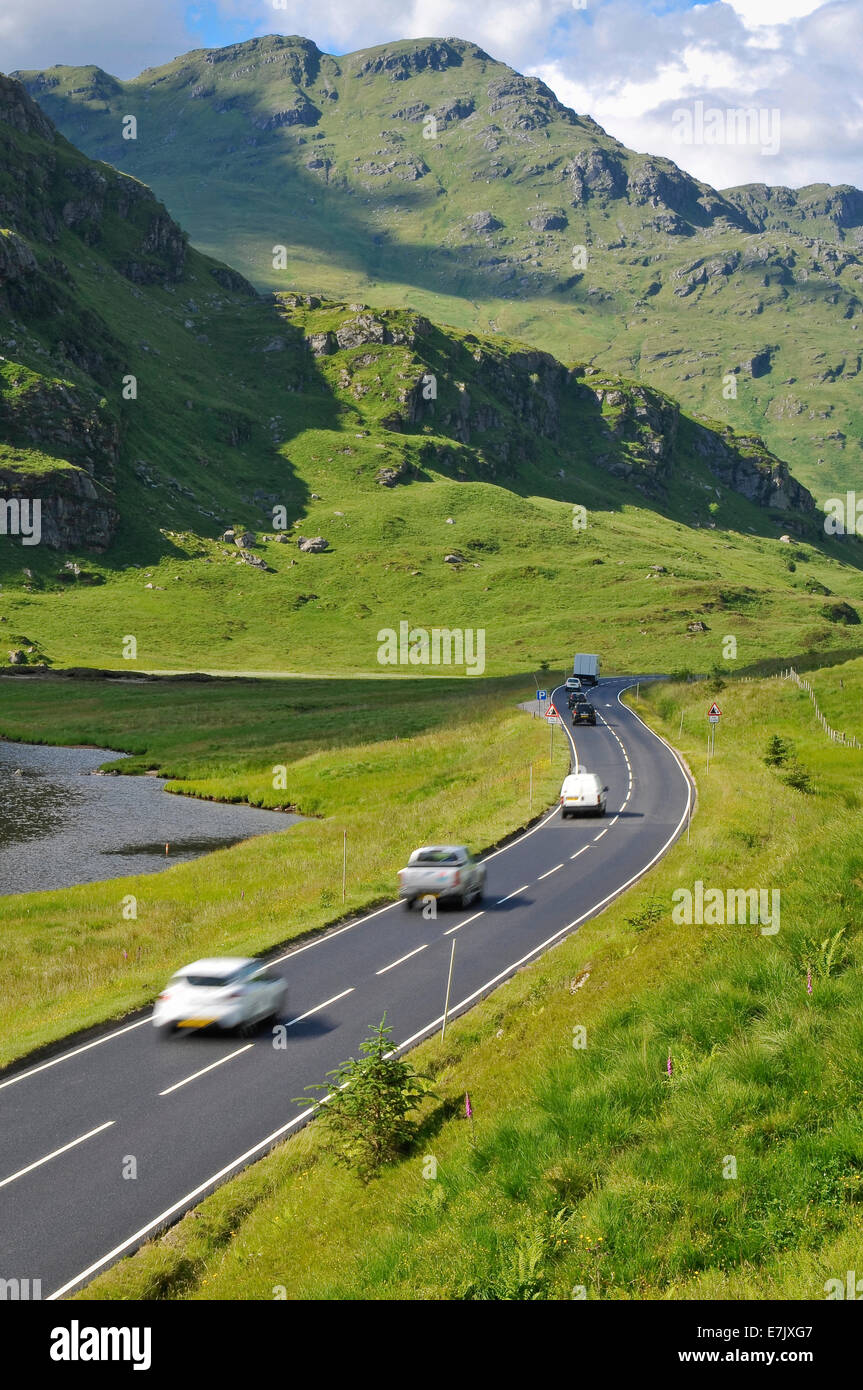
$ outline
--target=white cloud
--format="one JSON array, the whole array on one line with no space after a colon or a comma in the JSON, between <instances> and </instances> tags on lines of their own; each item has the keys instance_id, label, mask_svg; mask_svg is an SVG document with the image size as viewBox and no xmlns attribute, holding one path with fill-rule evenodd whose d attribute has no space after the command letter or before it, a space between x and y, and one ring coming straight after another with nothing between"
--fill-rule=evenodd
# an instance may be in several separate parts
<instances>
[{"instance_id":1,"label":"white cloud","mask_svg":"<svg viewBox=\"0 0 863 1390\"><path fill-rule=\"evenodd\" d=\"M567 0L378 0L373 7L350 0L285 0L284 9L267 0L202 0L203 18L239 40L251 33L304 33L328 51L343 53L402 38L455 35L472 41L519 70L539 74L562 99L635 149L667 155L717 187L749 181L796 184L820 181L863 183L859 56L863 49L863 0L711 0L684 10L656 0L587 0L583 11ZM186 0L59 0L0 0L0 65L5 69L91 62L126 77L204 43L199 17L189 10L190 30L184 22ZM781 112L781 141L778 154L768 157L746 144L681 146L672 138L674 109L697 101L720 108L754 107Z\"/></svg>"},{"instance_id":2,"label":"white cloud","mask_svg":"<svg viewBox=\"0 0 863 1390\"><path fill-rule=\"evenodd\" d=\"M148 0L144 5L135 0L4 0L0 9L0 70L8 72L63 64L77 66L95 64L121 77L133 76L145 67L166 61L191 46L189 33L182 19L182 8L173 0Z\"/></svg>"},{"instance_id":3,"label":"white cloud","mask_svg":"<svg viewBox=\"0 0 863 1390\"><path fill-rule=\"evenodd\" d=\"M577 52L559 55L533 69L570 105L594 117L608 132L636 150L666 155L718 189L749 181L799 186L815 182L849 182L863 187L863 103L860 96L859 55L863 48L863 9L859 0L814 4L812 0L739 0L701 5L689 11L644 15L636 25L634 5L625 0L606 0L593 25L585 26ZM779 133L778 150L768 154L774 143L726 143L681 145L674 137L674 113L681 108L694 109L695 103L724 112L754 109ZM734 127L726 115L726 130Z\"/></svg>"}]
</instances>

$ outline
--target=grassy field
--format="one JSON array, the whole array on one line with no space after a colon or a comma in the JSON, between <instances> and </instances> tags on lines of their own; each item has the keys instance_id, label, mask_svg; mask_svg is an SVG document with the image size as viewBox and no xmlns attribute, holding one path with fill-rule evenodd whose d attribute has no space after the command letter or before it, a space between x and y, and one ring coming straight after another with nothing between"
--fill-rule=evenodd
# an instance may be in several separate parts
<instances>
[{"instance_id":1,"label":"grassy field","mask_svg":"<svg viewBox=\"0 0 863 1390\"><path fill-rule=\"evenodd\" d=\"M0 683L0 732L8 738L111 747L134 756L117 764L125 772L156 768L169 777L172 791L272 808L291 806L310 819L279 834L263 836L157 873L32 894L0 897L0 959L6 984L0 1004L0 1062L5 1063L74 1030L122 1015L151 1001L170 973L188 960L214 953L256 954L394 894L396 871L419 842L457 839L481 850L529 820L529 763L534 766L534 811L551 804L567 764L562 739L550 767L548 730L516 707L534 692L529 678L476 682L364 681L165 683L126 686L90 681L11 680ZM341 901L343 830L348 832L347 894ZM123 898L132 893L137 900L137 919L123 917Z\"/></svg>"},{"instance_id":2,"label":"grassy field","mask_svg":"<svg viewBox=\"0 0 863 1390\"><path fill-rule=\"evenodd\" d=\"M358 314L349 303L285 294L272 301L250 296L230 273L184 245L182 234L143 186L97 167L62 141L0 122L0 192L16 230L10 241L31 268L15 294L22 331L0 341L0 475L49 506L55 487L91 484L120 517L112 543L98 554L87 549L96 508L80 506L64 552L6 537L0 549L0 660L180 671L379 673L377 633L400 624L483 631L486 675L568 663L574 645L603 652L607 669L708 670L727 659L735 670L780 651L802 657L854 647L863 598L860 542L826 537L817 514L769 507L783 478L777 461L748 436L725 439L637 381L634 360L622 378L586 364L593 352L586 337L553 342L572 356L565 367L498 333L441 329L405 309ZM93 228L65 224L63 211L84 184L103 189ZM229 526L255 533L255 545L243 549L221 539ZM301 535L328 540L327 553L307 554L296 544ZM42 203L63 231L46 241ZM728 418L705 399L698 405L723 424ZM23 198L28 181L41 181L39 198ZM736 423L760 428L757 410ZM135 378L135 397L123 395L127 375ZM777 499L795 501L787 481Z\"/></svg>"},{"instance_id":3,"label":"grassy field","mask_svg":"<svg viewBox=\"0 0 863 1390\"><path fill-rule=\"evenodd\" d=\"M209 1198L167 1234L89 1285L85 1298L323 1299L824 1298L824 1282L859 1266L863 1140L861 1113L863 850L859 752L837 748L819 731L807 700L787 681L661 686L645 691L638 710L683 750L699 782L699 807L691 830L645 881L455 1024L445 1041L422 1044L413 1060L436 1077L437 1094L414 1150L367 1187L334 1165L314 1124ZM757 926L674 926L671 893L700 879L708 886L780 890L781 930L764 936ZM863 693L863 662L814 674L815 687L843 691L836 721L850 725ZM794 743L793 760L813 777L814 792L796 790L762 760L773 732ZM724 714L709 775L704 764L704 706L716 694ZM475 1145L462 1114L466 1089L475 1111ZM572 1047L576 1025L587 1027L587 1047ZM437 1179L424 1178L429 1155L437 1160Z\"/></svg>"},{"instance_id":4,"label":"grassy field","mask_svg":"<svg viewBox=\"0 0 863 1390\"><path fill-rule=\"evenodd\" d=\"M727 492L728 521L699 529L614 495L614 484L586 471L577 493L589 512L585 530L572 528L573 504L560 497L516 493L483 481L459 482L441 475L396 491L370 487L327 459L296 466L321 501L310 501L303 531L330 539L330 554L307 554L259 535L257 552L274 570L268 574L242 566L218 542L183 530L171 533L168 552L141 567L118 568L88 557L87 569L106 578L104 584L55 586L48 555L31 562L36 578L28 590L15 581L2 589L3 647L36 648L29 660L124 669L381 674L378 632L401 624L484 631L486 675L535 670L543 659L563 670L577 647L602 652L606 671L740 670L782 651L810 664L814 653L863 651L863 628L826 617L828 605L842 600L863 614L863 580L854 551L849 562L808 541L783 546L765 518L763 534L748 534ZM342 436L319 439L314 451L334 448ZM443 563L452 547L464 555L464 565ZM137 641L135 660L122 655L129 634ZM736 656L728 660L726 637L735 637Z\"/></svg>"}]
</instances>

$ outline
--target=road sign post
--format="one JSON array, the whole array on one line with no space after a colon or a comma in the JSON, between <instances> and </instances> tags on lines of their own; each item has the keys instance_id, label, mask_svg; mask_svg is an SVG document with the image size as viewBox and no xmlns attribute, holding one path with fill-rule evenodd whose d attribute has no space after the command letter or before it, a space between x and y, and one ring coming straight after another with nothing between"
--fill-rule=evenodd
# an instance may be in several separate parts
<instances>
[{"instance_id":1,"label":"road sign post","mask_svg":"<svg viewBox=\"0 0 863 1390\"><path fill-rule=\"evenodd\" d=\"M708 711L709 728L708 733L707 770L709 773L709 767L711 752L715 752L715 732L722 713L715 700Z\"/></svg>"}]
</instances>

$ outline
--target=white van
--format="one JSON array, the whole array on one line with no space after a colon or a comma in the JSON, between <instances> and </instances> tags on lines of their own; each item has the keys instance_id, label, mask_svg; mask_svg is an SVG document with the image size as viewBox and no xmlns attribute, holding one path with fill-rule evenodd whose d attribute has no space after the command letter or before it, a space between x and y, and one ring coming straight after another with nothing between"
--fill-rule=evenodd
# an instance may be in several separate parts
<instances>
[{"instance_id":1,"label":"white van","mask_svg":"<svg viewBox=\"0 0 863 1390\"><path fill-rule=\"evenodd\" d=\"M606 796L609 788L603 785L598 775L579 768L579 771L568 775L563 782L559 798L562 818L566 818L571 815L588 814L603 816L606 811Z\"/></svg>"}]
</instances>

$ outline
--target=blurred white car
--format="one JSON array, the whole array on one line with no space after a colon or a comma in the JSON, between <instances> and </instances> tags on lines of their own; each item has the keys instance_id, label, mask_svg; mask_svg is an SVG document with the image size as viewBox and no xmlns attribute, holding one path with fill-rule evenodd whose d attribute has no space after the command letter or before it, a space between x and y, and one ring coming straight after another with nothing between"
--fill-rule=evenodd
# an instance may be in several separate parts
<instances>
[{"instance_id":1,"label":"blurred white car","mask_svg":"<svg viewBox=\"0 0 863 1390\"><path fill-rule=\"evenodd\" d=\"M234 1029L250 1031L265 1020L279 1020L286 1003L287 989L286 981L271 968L254 959L227 957L198 960L174 974L156 1001L152 1022L166 1037L179 1028L201 1028L211 1026L225 1031Z\"/></svg>"}]
</instances>

